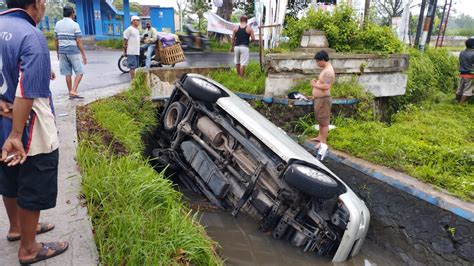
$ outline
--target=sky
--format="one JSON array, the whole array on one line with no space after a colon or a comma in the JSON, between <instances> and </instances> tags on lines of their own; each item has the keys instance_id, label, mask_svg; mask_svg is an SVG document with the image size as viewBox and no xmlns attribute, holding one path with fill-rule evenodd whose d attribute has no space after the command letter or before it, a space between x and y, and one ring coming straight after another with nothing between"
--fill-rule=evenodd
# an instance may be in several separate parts
<instances>
[{"instance_id":1,"label":"sky","mask_svg":"<svg viewBox=\"0 0 474 266\"><path fill-rule=\"evenodd\" d=\"M467 15L474 16L474 0L453 0L452 9L453 7L456 11L456 15L463 13ZM156 5L167 6L172 7L170 6L176 7L176 4L177 0L131 0L131 2L137 2L143 5ZM438 0L438 6L443 6L445 1L446 0ZM412 0L412 5L413 5L421 3L421 0ZM414 7L411 11L419 12L419 8Z\"/></svg>"}]
</instances>

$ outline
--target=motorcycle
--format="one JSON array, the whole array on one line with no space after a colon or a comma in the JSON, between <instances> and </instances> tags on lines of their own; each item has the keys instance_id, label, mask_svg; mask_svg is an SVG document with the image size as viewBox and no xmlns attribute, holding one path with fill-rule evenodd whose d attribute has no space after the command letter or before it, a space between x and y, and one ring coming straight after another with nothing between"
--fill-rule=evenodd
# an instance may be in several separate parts
<instances>
[{"instance_id":1,"label":"motorcycle","mask_svg":"<svg viewBox=\"0 0 474 266\"><path fill-rule=\"evenodd\" d=\"M181 46L184 51L200 51L205 53L209 52L210 47L209 46L209 39L199 31L193 29L190 25L186 25L186 35L179 35L180 43L181 41Z\"/></svg>"},{"instance_id":2,"label":"motorcycle","mask_svg":"<svg viewBox=\"0 0 474 266\"><path fill-rule=\"evenodd\" d=\"M122 54L118 61L118 67L122 73L128 73L130 72L130 68L128 67L128 63L127 56ZM145 67L146 63L146 49L142 48L140 48L139 63L139 67ZM155 55L155 49L152 54L151 65L151 67L162 67L166 64L162 64L159 60ZM174 67L176 65L171 63L170 67Z\"/></svg>"}]
</instances>

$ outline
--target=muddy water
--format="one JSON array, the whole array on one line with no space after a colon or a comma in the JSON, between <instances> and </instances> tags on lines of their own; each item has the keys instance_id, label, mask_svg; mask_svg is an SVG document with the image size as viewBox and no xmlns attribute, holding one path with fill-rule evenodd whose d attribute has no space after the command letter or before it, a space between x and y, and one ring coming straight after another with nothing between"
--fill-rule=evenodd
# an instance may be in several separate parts
<instances>
[{"instance_id":1,"label":"muddy water","mask_svg":"<svg viewBox=\"0 0 474 266\"><path fill-rule=\"evenodd\" d=\"M231 216L230 212L216 210L203 198L199 195L186 191L182 191L191 204L193 208L198 210L201 216L200 223L205 226L208 234L211 238L218 242L221 247L220 254L225 260L227 265L304 265L362 265L366 266L373 265L400 265L403 263L395 259L392 254L368 241L366 241L360 253L355 257L343 263L332 263L330 258L319 257L312 253L304 253L301 248L292 247L287 241L273 239L271 235L263 232L258 229L257 222L242 212L237 218Z\"/></svg>"}]
</instances>

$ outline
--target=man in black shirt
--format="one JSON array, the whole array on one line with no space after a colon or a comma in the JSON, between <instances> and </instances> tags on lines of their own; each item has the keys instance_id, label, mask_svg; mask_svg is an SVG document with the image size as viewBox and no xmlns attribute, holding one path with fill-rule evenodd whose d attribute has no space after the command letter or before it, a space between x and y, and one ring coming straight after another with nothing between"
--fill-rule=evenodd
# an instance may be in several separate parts
<instances>
[{"instance_id":1,"label":"man in black shirt","mask_svg":"<svg viewBox=\"0 0 474 266\"><path fill-rule=\"evenodd\" d=\"M250 39L254 42L255 38L252 28L247 25L248 19L245 15L240 17L240 23L239 27L234 29L233 31L231 47L231 52L235 50L234 61L236 66L237 72L242 78L245 73L245 68L248 63L249 59L249 49Z\"/></svg>"},{"instance_id":2,"label":"man in black shirt","mask_svg":"<svg viewBox=\"0 0 474 266\"><path fill-rule=\"evenodd\" d=\"M456 99L459 103L463 103L467 101L472 95L474 87L474 38L469 38L466 42L466 49L460 53L459 58L459 62L460 68L459 68L461 80L457 91L456 92Z\"/></svg>"}]
</instances>

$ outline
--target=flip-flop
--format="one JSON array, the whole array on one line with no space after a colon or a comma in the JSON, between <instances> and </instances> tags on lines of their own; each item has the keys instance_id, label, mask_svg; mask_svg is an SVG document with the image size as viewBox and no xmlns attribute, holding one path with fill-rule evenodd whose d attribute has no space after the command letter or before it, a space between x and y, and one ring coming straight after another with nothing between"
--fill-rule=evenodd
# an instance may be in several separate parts
<instances>
[{"instance_id":1,"label":"flip-flop","mask_svg":"<svg viewBox=\"0 0 474 266\"><path fill-rule=\"evenodd\" d=\"M84 97L79 95L70 95L69 98L72 99L84 99Z\"/></svg>"},{"instance_id":2,"label":"flip-flop","mask_svg":"<svg viewBox=\"0 0 474 266\"><path fill-rule=\"evenodd\" d=\"M60 242L51 242L49 243L39 243L43 246L42 247L38 253L34 258L26 260L19 260L20 265L28 265L54 257L63 253L68 249L69 243L65 242L66 246L62 247ZM50 249L51 250L55 251L51 254L47 255Z\"/></svg>"},{"instance_id":3,"label":"flip-flop","mask_svg":"<svg viewBox=\"0 0 474 266\"><path fill-rule=\"evenodd\" d=\"M55 227L55 225L53 224L41 222L37 224L41 225L40 226L40 229L36 231L37 236L39 234L45 233L54 229ZM21 239L21 235L12 237L7 235L7 240L11 242L20 240Z\"/></svg>"}]
</instances>

